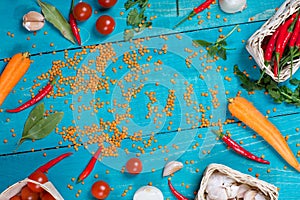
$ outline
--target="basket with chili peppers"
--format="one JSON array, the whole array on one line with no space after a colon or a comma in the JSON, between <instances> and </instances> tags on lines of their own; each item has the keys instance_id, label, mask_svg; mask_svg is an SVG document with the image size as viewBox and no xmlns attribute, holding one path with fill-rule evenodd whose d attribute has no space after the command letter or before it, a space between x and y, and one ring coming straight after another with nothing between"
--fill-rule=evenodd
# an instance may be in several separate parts
<instances>
[{"instance_id":1,"label":"basket with chili peppers","mask_svg":"<svg viewBox=\"0 0 300 200\"><path fill-rule=\"evenodd\" d=\"M274 16L269 19L266 23L249 38L246 48L260 67L263 73L265 73L272 77L273 80L277 82L283 82L290 78L298 69L300 66L300 0L286 0L277 11Z\"/></svg>"}]
</instances>

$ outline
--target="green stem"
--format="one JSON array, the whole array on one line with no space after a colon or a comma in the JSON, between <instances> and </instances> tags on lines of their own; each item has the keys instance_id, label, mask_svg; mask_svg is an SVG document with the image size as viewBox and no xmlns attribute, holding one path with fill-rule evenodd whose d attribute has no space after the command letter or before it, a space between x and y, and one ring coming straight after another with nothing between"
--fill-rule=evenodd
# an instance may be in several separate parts
<instances>
[{"instance_id":1,"label":"green stem","mask_svg":"<svg viewBox=\"0 0 300 200\"><path fill-rule=\"evenodd\" d=\"M265 74L265 69L264 69L261 74L259 80L258 78L257 84L261 84L260 83Z\"/></svg>"},{"instance_id":2,"label":"green stem","mask_svg":"<svg viewBox=\"0 0 300 200\"><path fill-rule=\"evenodd\" d=\"M287 98L294 101L300 102L300 99L296 98L296 99L292 97L288 94L287 95L284 91L283 93L279 88L280 92L280 94L281 94Z\"/></svg>"},{"instance_id":3,"label":"green stem","mask_svg":"<svg viewBox=\"0 0 300 200\"><path fill-rule=\"evenodd\" d=\"M236 30L239 25L235 25L235 27L223 38L217 41L218 44L220 41L224 41L225 40Z\"/></svg>"}]
</instances>

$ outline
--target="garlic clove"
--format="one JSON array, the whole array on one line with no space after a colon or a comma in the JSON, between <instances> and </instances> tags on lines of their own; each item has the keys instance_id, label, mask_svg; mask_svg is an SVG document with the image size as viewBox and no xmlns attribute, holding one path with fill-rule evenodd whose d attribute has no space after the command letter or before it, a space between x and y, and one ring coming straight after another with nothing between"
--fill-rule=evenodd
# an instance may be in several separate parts
<instances>
[{"instance_id":1,"label":"garlic clove","mask_svg":"<svg viewBox=\"0 0 300 200\"><path fill-rule=\"evenodd\" d=\"M254 190L248 190L244 195L244 200L255 200L255 196L256 196L258 192Z\"/></svg>"},{"instance_id":2,"label":"garlic clove","mask_svg":"<svg viewBox=\"0 0 300 200\"><path fill-rule=\"evenodd\" d=\"M229 199L234 199L237 195L239 188L239 186L235 183L233 184L229 187L227 187L225 188L227 195Z\"/></svg>"},{"instance_id":3,"label":"garlic clove","mask_svg":"<svg viewBox=\"0 0 300 200\"><path fill-rule=\"evenodd\" d=\"M40 13L35 11L31 11L29 12L23 16L23 26L29 31L35 31L39 30L43 27L45 23L45 19L43 15Z\"/></svg>"},{"instance_id":4,"label":"garlic clove","mask_svg":"<svg viewBox=\"0 0 300 200\"><path fill-rule=\"evenodd\" d=\"M240 199L238 198L243 198L245 193L249 190L250 190L250 186L245 184L241 184L243 185L240 185L237 193L237 198Z\"/></svg>"},{"instance_id":5,"label":"garlic clove","mask_svg":"<svg viewBox=\"0 0 300 200\"><path fill-rule=\"evenodd\" d=\"M208 196L209 199L216 200L226 200L228 199L225 188L217 187L215 187L211 189L207 196Z\"/></svg>"},{"instance_id":6,"label":"garlic clove","mask_svg":"<svg viewBox=\"0 0 300 200\"><path fill-rule=\"evenodd\" d=\"M183 164L181 162L177 161L171 161L167 163L164 168L163 173L163 177L168 176L183 168Z\"/></svg>"},{"instance_id":7,"label":"garlic clove","mask_svg":"<svg viewBox=\"0 0 300 200\"><path fill-rule=\"evenodd\" d=\"M219 0L219 5L222 11L223 11L227 13L234 13L243 11L246 7L246 0Z\"/></svg>"},{"instance_id":8,"label":"garlic clove","mask_svg":"<svg viewBox=\"0 0 300 200\"><path fill-rule=\"evenodd\" d=\"M255 195L255 200L266 200L266 198L260 191L259 193L257 193L256 197Z\"/></svg>"},{"instance_id":9,"label":"garlic clove","mask_svg":"<svg viewBox=\"0 0 300 200\"><path fill-rule=\"evenodd\" d=\"M153 186L143 186L136 191L134 195L133 200L164 200L164 197L161 191L157 188Z\"/></svg>"}]
</instances>

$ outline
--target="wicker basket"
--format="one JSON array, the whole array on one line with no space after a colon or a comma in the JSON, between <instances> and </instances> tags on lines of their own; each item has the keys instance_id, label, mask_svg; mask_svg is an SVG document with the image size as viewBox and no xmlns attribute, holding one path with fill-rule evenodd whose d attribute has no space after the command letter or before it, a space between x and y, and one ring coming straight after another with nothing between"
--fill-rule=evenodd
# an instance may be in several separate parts
<instances>
[{"instance_id":1,"label":"wicker basket","mask_svg":"<svg viewBox=\"0 0 300 200\"><path fill-rule=\"evenodd\" d=\"M43 184L41 184L35 181L34 181L27 178L23 180L18 182L13 185L12 185L0 194L0 200L7 200L19 193L24 186L29 182L39 185L46 191L50 193L56 200L64 200L62 196L60 194L56 189L52 183L50 182L49 181Z\"/></svg>"},{"instance_id":2,"label":"wicker basket","mask_svg":"<svg viewBox=\"0 0 300 200\"><path fill-rule=\"evenodd\" d=\"M246 48L251 55L262 70L263 70L277 82L282 82L287 80L293 74L297 71L300 66L300 59L295 60L293 65L292 74L291 71L291 65L289 64L284 67L279 74L279 78L274 76L271 65L267 66L264 63L264 55L263 51L261 47L263 41L265 37L270 36L274 33L277 28L290 16L297 11L300 7L300 0L286 0L281 6L275 14L275 15L270 18L265 24L250 37L247 43Z\"/></svg>"},{"instance_id":3,"label":"wicker basket","mask_svg":"<svg viewBox=\"0 0 300 200\"><path fill-rule=\"evenodd\" d=\"M237 182L242 184L246 184L250 186L251 188L255 188L258 192L259 191L271 200L277 200L278 198L278 193L277 188L273 185L264 181L258 179L251 176L232 169L226 166L219 164L210 164L206 169L203 176L200 186L200 188L196 197L195 200L205 200L205 190L207 186L208 181L211 175L215 172L219 172L233 179Z\"/></svg>"}]
</instances>

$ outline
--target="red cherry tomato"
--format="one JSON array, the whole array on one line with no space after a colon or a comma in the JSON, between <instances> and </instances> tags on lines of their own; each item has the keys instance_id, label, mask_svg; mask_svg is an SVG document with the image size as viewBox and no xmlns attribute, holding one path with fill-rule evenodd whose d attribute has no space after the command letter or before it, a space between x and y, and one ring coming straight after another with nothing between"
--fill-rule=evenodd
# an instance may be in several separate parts
<instances>
[{"instance_id":1,"label":"red cherry tomato","mask_svg":"<svg viewBox=\"0 0 300 200\"><path fill-rule=\"evenodd\" d=\"M22 197L17 195L12 197L8 200L23 200L20 198Z\"/></svg>"},{"instance_id":2,"label":"red cherry tomato","mask_svg":"<svg viewBox=\"0 0 300 200\"><path fill-rule=\"evenodd\" d=\"M117 0L98 0L99 5L104 8L110 8L114 6L117 2Z\"/></svg>"},{"instance_id":3,"label":"red cherry tomato","mask_svg":"<svg viewBox=\"0 0 300 200\"><path fill-rule=\"evenodd\" d=\"M76 4L74 8L73 9L73 14L75 19L79 21L84 21L88 19L92 14L92 8L89 4L84 2L79 2L81 3Z\"/></svg>"},{"instance_id":4,"label":"red cherry tomato","mask_svg":"<svg viewBox=\"0 0 300 200\"><path fill-rule=\"evenodd\" d=\"M108 35L108 34L112 33L115 28L115 22L113 18L107 15L103 15L101 16L100 16L96 22L96 28L98 32L104 35Z\"/></svg>"},{"instance_id":5,"label":"red cherry tomato","mask_svg":"<svg viewBox=\"0 0 300 200\"><path fill-rule=\"evenodd\" d=\"M126 167L127 172L131 174L139 174L142 170L142 163L140 159L136 158L132 158L128 160L125 167Z\"/></svg>"},{"instance_id":6,"label":"red cherry tomato","mask_svg":"<svg viewBox=\"0 0 300 200\"><path fill-rule=\"evenodd\" d=\"M110 192L110 187L106 182L102 181L98 181L96 182L92 185L91 192L94 197L101 200L105 199L109 194Z\"/></svg>"},{"instance_id":7,"label":"red cherry tomato","mask_svg":"<svg viewBox=\"0 0 300 200\"><path fill-rule=\"evenodd\" d=\"M42 172L40 171L36 171L32 173L28 178L35 181L40 183L43 184L47 182L48 180L47 176ZM29 182L28 181L27 186L34 192L41 192L45 190L40 186L36 184Z\"/></svg>"},{"instance_id":8,"label":"red cherry tomato","mask_svg":"<svg viewBox=\"0 0 300 200\"><path fill-rule=\"evenodd\" d=\"M22 200L38 200L39 198L39 193L33 192L28 186L24 186L21 191L21 196Z\"/></svg>"},{"instance_id":9,"label":"red cherry tomato","mask_svg":"<svg viewBox=\"0 0 300 200\"><path fill-rule=\"evenodd\" d=\"M41 196L41 200L55 200L55 199L50 193L46 192Z\"/></svg>"}]
</instances>

